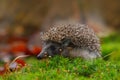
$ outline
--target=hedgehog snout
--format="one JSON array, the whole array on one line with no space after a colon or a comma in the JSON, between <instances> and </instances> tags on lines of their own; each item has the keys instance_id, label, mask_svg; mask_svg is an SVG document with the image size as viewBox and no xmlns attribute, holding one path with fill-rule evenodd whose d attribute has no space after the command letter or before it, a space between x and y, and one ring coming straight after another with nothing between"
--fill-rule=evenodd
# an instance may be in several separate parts
<instances>
[{"instance_id":1,"label":"hedgehog snout","mask_svg":"<svg viewBox=\"0 0 120 80\"><path fill-rule=\"evenodd\" d=\"M42 56L38 55L37 54L37 59L42 59Z\"/></svg>"},{"instance_id":2,"label":"hedgehog snout","mask_svg":"<svg viewBox=\"0 0 120 80\"><path fill-rule=\"evenodd\" d=\"M37 55L37 59L47 58L49 56L47 52L42 52Z\"/></svg>"}]
</instances>

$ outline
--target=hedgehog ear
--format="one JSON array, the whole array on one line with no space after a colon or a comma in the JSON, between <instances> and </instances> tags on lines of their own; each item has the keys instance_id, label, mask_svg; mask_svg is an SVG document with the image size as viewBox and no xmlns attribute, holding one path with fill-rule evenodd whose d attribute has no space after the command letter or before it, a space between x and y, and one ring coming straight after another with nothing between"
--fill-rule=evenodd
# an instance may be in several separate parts
<instances>
[{"instance_id":1,"label":"hedgehog ear","mask_svg":"<svg viewBox=\"0 0 120 80\"><path fill-rule=\"evenodd\" d=\"M64 47L68 47L70 45L71 41L70 39L63 39L62 42L62 46Z\"/></svg>"}]
</instances>

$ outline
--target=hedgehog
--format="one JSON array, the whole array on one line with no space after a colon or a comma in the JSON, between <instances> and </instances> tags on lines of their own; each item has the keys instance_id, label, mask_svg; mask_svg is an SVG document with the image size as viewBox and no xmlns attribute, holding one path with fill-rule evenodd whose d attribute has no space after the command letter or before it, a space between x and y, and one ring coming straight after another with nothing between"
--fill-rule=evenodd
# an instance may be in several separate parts
<instances>
[{"instance_id":1,"label":"hedgehog","mask_svg":"<svg viewBox=\"0 0 120 80\"><path fill-rule=\"evenodd\" d=\"M48 57L52 57L56 55L61 55L65 57L80 57L84 59L94 59L100 57L101 57L100 45L100 41L99 39L93 30L87 25L82 24L78 23L55 23L57 24L53 24L51 28L45 32L42 32L40 38L43 42L43 48L42 50L37 56L38 59L46 58Z\"/></svg>"}]
</instances>

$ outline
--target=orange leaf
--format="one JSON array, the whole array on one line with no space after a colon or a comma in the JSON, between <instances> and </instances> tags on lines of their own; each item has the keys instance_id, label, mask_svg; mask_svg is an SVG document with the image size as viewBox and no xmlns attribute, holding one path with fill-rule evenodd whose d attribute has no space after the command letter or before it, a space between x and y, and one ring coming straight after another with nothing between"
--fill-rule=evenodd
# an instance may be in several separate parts
<instances>
[{"instance_id":1,"label":"orange leaf","mask_svg":"<svg viewBox=\"0 0 120 80\"><path fill-rule=\"evenodd\" d=\"M28 47L29 52L33 55L37 55L41 52L42 48L37 46L32 46Z\"/></svg>"},{"instance_id":2,"label":"orange leaf","mask_svg":"<svg viewBox=\"0 0 120 80\"><path fill-rule=\"evenodd\" d=\"M15 62L16 62L22 66L22 67L26 65L25 61L21 59L16 59Z\"/></svg>"}]
</instances>

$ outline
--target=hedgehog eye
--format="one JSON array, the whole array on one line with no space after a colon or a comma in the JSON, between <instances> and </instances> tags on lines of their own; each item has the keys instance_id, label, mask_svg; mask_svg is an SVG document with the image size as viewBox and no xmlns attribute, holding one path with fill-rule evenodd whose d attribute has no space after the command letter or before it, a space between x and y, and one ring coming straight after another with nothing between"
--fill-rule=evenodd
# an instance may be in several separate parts
<instances>
[{"instance_id":1,"label":"hedgehog eye","mask_svg":"<svg viewBox=\"0 0 120 80\"><path fill-rule=\"evenodd\" d=\"M59 49L60 53L62 50L60 47Z\"/></svg>"}]
</instances>

